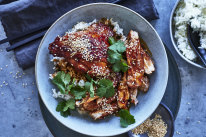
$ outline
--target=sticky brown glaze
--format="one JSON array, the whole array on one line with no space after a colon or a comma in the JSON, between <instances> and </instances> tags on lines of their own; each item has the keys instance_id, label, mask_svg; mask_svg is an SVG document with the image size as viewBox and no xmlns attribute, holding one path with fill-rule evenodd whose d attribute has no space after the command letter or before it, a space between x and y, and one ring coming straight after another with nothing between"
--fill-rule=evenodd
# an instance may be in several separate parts
<instances>
[{"instance_id":1,"label":"sticky brown glaze","mask_svg":"<svg viewBox=\"0 0 206 137\"><path fill-rule=\"evenodd\" d=\"M87 29L71 33L68 33L61 37L58 36L49 46L50 55L51 54L55 57L64 57L66 60L68 62L78 71L92 75L96 76L99 75L107 75L111 72L107 66L107 52L109 44L108 42L108 38L113 36L114 34L113 30L109 27L101 23L95 23L90 26Z\"/></svg>"},{"instance_id":2,"label":"sticky brown glaze","mask_svg":"<svg viewBox=\"0 0 206 137\"><path fill-rule=\"evenodd\" d=\"M139 37L137 32L131 30L128 35L127 42L126 54L128 66L129 66L127 79L127 83L130 88L135 89L142 85L142 78L144 74L144 62L143 58L144 54L145 53L140 44L140 42Z\"/></svg>"}]
</instances>

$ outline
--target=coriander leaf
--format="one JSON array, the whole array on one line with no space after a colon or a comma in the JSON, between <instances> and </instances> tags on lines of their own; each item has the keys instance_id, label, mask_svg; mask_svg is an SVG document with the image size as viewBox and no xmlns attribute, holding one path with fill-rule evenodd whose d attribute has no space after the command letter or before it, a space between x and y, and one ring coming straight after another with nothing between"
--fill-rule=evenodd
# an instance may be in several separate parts
<instances>
[{"instance_id":1,"label":"coriander leaf","mask_svg":"<svg viewBox=\"0 0 206 137\"><path fill-rule=\"evenodd\" d=\"M113 86L111 86L107 88L106 92L107 93L103 96L107 98L114 96L115 92L115 90Z\"/></svg>"},{"instance_id":2,"label":"coriander leaf","mask_svg":"<svg viewBox=\"0 0 206 137\"><path fill-rule=\"evenodd\" d=\"M113 82L111 80L107 79L102 79L98 81L99 88L97 90L97 95L101 97L106 97L107 98L112 97L115 93L114 87L113 86Z\"/></svg>"},{"instance_id":3,"label":"coriander leaf","mask_svg":"<svg viewBox=\"0 0 206 137\"><path fill-rule=\"evenodd\" d=\"M115 72L120 72L121 70L121 62L120 61L116 62L114 65L113 63L112 70Z\"/></svg>"},{"instance_id":4,"label":"coriander leaf","mask_svg":"<svg viewBox=\"0 0 206 137\"><path fill-rule=\"evenodd\" d=\"M59 102L56 108L56 111L59 112L63 110L65 103L66 102L63 101Z\"/></svg>"},{"instance_id":5,"label":"coriander leaf","mask_svg":"<svg viewBox=\"0 0 206 137\"><path fill-rule=\"evenodd\" d=\"M56 75L52 80L52 81L59 89L62 94L64 94L66 90L66 88L70 81L70 75L63 72L64 71L59 71L59 73L58 71Z\"/></svg>"},{"instance_id":6,"label":"coriander leaf","mask_svg":"<svg viewBox=\"0 0 206 137\"><path fill-rule=\"evenodd\" d=\"M124 46L124 42L119 40L116 44L115 42L117 49L118 52L122 53L126 51L126 47Z\"/></svg>"},{"instance_id":7,"label":"coriander leaf","mask_svg":"<svg viewBox=\"0 0 206 137\"><path fill-rule=\"evenodd\" d=\"M121 63L121 69L124 73L125 72L128 70L128 66L125 60L122 60Z\"/></svg>"},{"instance_id":8,"label":"coriander leaf","mask_svg":"<svg viewBox=\"0 0 206 137\"><path fill-rule=\"evenodd\" d=\"M90 82L92 79L87 73L85 76Z\"/></svg>"},{"instance_id":9,"label":"coriander leaf","mask_svg":"<svg viewBox=\"0 0 206 137\"><path fill-rule=\"evenodd\" d=\"M56 111L59 112L60 112L60 114L64 117L68 117L69 114L70 116L70 112L68 108L68 110L64 112L63 110L66 104L66 101L63 101L59 102L56 108Z\"/></svg>"},{"instance_id":10,"label":"coriander leaf","mask_svg":"<svg viewBox=\"0 0 206 137\"><path fill-rule=\"evenodd\" d=\"M85 82L85 88L88 92L90 89L90 87L91 83L89 82Z\"/></svg>"},{"instance_id":11,"label":"coriander leaf","mask_svg":"<svg viewBox=\"0 0 206 137\"><path fill-rule=\"evenodd\" d=\"M109 49L115 52L119 52L122 53L126 51L126 47L125 47L123 42L121 41L119 41L113 44L114 45L109 46Z\"/></svg>"},{"instance_id":12,"label":"coriander leaf","mask_svg":"<svg viewBox=\"0 0 206 137\"><path fill-rule=\"evenodd\" d=\"M122 109L119 111L120 121L121 126L125 128L129 125L135 123L135 121L134 116L131 115L129 111L125 109Z\"/></svg>"},{"instance_id":13,"label":"coriander leaf","mask_svg":"<svg viewBox=\"0 0 206 137\"><path fill-rule=\"evenodd\" d=\"M63 112L67 111L69 109L75 109L75 101L72 97L71 99L67 100L63 109Z\"/></svg>"},{"instance_id":14,"label":"coriander leaf","mask_svg":"<svg viewBox=\"0 0 206 137\"><path fill-rule=\"evenodd\" d=\"M114 44L110 46L109 45L109 49L115 52L117 52L117 43Z\"/></svg>"},{"instance_id":15,"label":"coriander leaf","mask_svg":"<svg viewBox=\"0 0 206 137\"><path fill-rule=\"evenodd\" d=\"M98 82L100 86L107 87L113 86L113 82L111 80L107 79L100 79L102 80L98 80L100 81Z\"/></svg>"},{"instance_id":16,"label":"coriander leaf","mask_svg":"<svg viewBox=\"0 0 206 137\"><path fill-rule=\"evenodd\" d=\"M89 82L86 82L85 84L85 88L88 92L89 90L90 96L90 97L94 97L94 92L93 81Z\"/></svg>"},{"instance_id":17,"label":"coriander leaf","mask_svg":"<svg viewBox=\"0 0 206 137\"><path fill-rule=\"evenodd\" d=\"M67 91L70 91L72 87L73 87L76 80L77 79L73 78L72 84L68 85L67 87Z\"/></svg>"},{"instance_id":18,"label":"coriander leaf","mask_svg":"<svg viewBox=\"0 0 206 137\"><path fill-rule=\"evenodd\" d=\"M110 37L109 42L112 45L107 49L109 49L107 53L108 55L108 59L107 57L108 63L109 61L112 65L112 69L114 72L118 72L123 71L121 72L126 72L128 68L126 61L125 62L122 56L122 53L126 51L126 47L124 46L124 42L120 40L116 42L114 39L115 38L111 38Z\"/></svg>"},{"instance_id":19,"label":"coriander leaf","mask_svg":"<svg viewBox=\"0 0 206 137\"><path fill-rule=\"evenodd\" d=\"M66 117L67 117L72 114L70 112L69 110L65 111L66 112L62 111L60 112L61 116Z\"/></svg>"},{"instance_id":20,"label":"coriander leaf","mask_svg":"<svg viewBox=\"0 0 206 137\"><path fill-rule=\"evenodd\" d=\"M108 56L108 61L112 64L116 62L117 61L121 60L122 59L122 55L118 53L111 50L108 51L109 58Z\"/></svg>"},{"instance_id":21,"label":"coriander leaf","mask_svg":"<svg viewBox=\"0 0 206 137\"><path fill-rule=\"evenodd\" d=\"M92 80L90 87L90 97L94 97L94 91L93 82Z\"/></svg>"},{"instance_id":22,"label":"coriander leaf","mask_svg":"<svg viewBox=\"0 0 206 137\"><path fill-rule=\"evenodd\" d=\"M76 87L72 87L70 91L71 93L75 98L75 99L79 99L78 100L83 98L84 96L85 98L86 93L86 89L82 87L78 86L74 86Z\"/></svg>"},{"instance_id":23,"label":"coriander leaf","mask_svg":"<svg viewBox=\"0 0 206 137\"><path fill-rule=\"evenodd\" d=\"M110 45L114 44L116 42L114 38L113 37L109 37L109 39L108 40Z\"/></svg>"},{"instance_id":24,"label":"coriander leaf","mask_svg":"<svg viewBox=\"0 0 206 137\"><path fill-rule=\"evenodd\" d=\"M67 83L68 85L71 79L70 73L69 75L67 72L67 74L63 72L61 73L63 73L62 78L63 83L64 82L66 88Z\"/></svg>"},{"instance_id":25,"label":"coriander leaf","mask_svg":"<svg viewBox=\"0 0 206 137\"><path fill-rule=\"evenodd\" d=\"M107 90L105 87L99 87L96 91L98 96L101 97L102 97L106 94Z\"/></svg>"}]
</instances>

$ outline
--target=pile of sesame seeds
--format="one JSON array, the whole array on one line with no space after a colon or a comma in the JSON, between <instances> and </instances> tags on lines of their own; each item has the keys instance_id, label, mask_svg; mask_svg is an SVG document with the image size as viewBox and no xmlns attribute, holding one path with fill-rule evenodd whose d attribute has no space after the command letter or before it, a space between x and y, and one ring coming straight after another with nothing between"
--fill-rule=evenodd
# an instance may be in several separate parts
<instances>
[{"instance_id":1,"label":"pile of sesame seeds","mask_svg":"<svg viewBox=\"0 0 206 137\"><path fill-rule=\"evenodd\" d=\"M167 131L167 126L164 121L163 121L161 116L157 114L155 114L155 118L153 119L147 119L144 123L137 127L132 130L133 133L136 134L142 134L147 133L149 137L164 137L166 135Z\"/></svg>"}]
</instances>

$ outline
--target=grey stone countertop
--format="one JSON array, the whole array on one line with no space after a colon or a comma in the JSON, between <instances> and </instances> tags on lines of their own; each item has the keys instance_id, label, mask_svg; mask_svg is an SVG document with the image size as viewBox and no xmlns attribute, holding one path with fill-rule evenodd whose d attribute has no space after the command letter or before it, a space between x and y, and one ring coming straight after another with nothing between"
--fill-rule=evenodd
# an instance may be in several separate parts
<instances>
[{"instance_id":1,"label":"grey stone countertop","mask_svg":"<svg viewBox=\"0 0 206 137\"><path fill-rule=\"evenodd\" d=\"M0 137L53 137L43 120L39 106L38 97L38 91L35 84L34 67L24 71L20 68L19 68L14 56L14 52L6 52L5 48L10 45L7 43L0 45L0 118ZM169 17L176 0L154 0L156 6L160 15L160 19L155 21L151 21L152 24L168 47L172 52L176 60L179 67L180 72L182 81L182 98L179 112L177 118L175 122L175 137L206 137L206 86L205 82L206 78L206 70L200 69L189 64L182 59L176 52L172 45L169 34ZM0 24L0 39L4 38L5 36L2 26Z\"/></svg>"}]
</instances>

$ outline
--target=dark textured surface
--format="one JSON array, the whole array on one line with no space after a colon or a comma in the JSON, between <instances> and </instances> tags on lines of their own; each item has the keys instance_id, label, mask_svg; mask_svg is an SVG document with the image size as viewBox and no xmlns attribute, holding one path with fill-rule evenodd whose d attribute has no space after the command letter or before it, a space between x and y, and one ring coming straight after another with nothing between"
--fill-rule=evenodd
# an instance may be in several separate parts
<instances>
[{"instance_id":1,"label":"dark textured surface","mask_svg":"<svg viewBox=\"0 0 206 137\"><path fill-rule=\"evenodd\" d=\"M51 133L48 129L42 117L40 107L39 109L38 93L37 89L33 82L35 82L34 73L34 67L23 71L18 65L13 52L6 52L6 48L10 45L6 43L0 46L0 118L0 137L53 137ZM206 133L206 84L204 84L206 75L206 70L201 69L191 65L185 61L179 56L174 48L170 39L169 32L169 16L174 5L177 0L154 0L155 6L156 6L160 16L160 19L153 21L152 20L152 24L159 34L161 38L166 44L174 56L179 68L182 81L182 96L180 108L179 112L175 121L175 132L174 137L205 137ZM0 39L5 38L5 34L2 26L0 23ZM21 77L15 78L16 74L19 70L20 77L23 73L27 73ZM171 93L175 87L176 86L171 86ZM22 85L27 82L27 87ZM8 85L3 84L4 80Z\"/></svg>"},{"instance_id":2,"label":"dark textured surface","mask_svg":"<svg viewBox=\"0 0 206 137\"><path fill-rule=\"evenodd\" d=\"M8 5L7 10L5 7L6 12L2 15L0 9L0 15L3 16L1 20L5 30L6 34L8 37L16 35L22 32L24 32L42 25L42 24L46 24L50 22L53 22L62 15L72 9L81 5L90 3L101 2L111 2L115 0L112 0L77 0L66 0L68 1L62 0L53 0L49 1L45 0L31 0L30 5L27 6L22 10L20 12L17 6L16 9L12 10L8 10L10 5ZM128 7L134 10L139 13L147 19L150 20L156 19L158 18L158 14L156 10L154 5L153 0L123 0L120 4L124 6ZM17 61L20 67L24 68L24 69L34 65L36 53L38 47L41 39L40 39L30 43L24 45L26 46L16 49L15 52ZM27 0L22 0L24 3L25 4Z\"/></svg>"}]
</instances>

